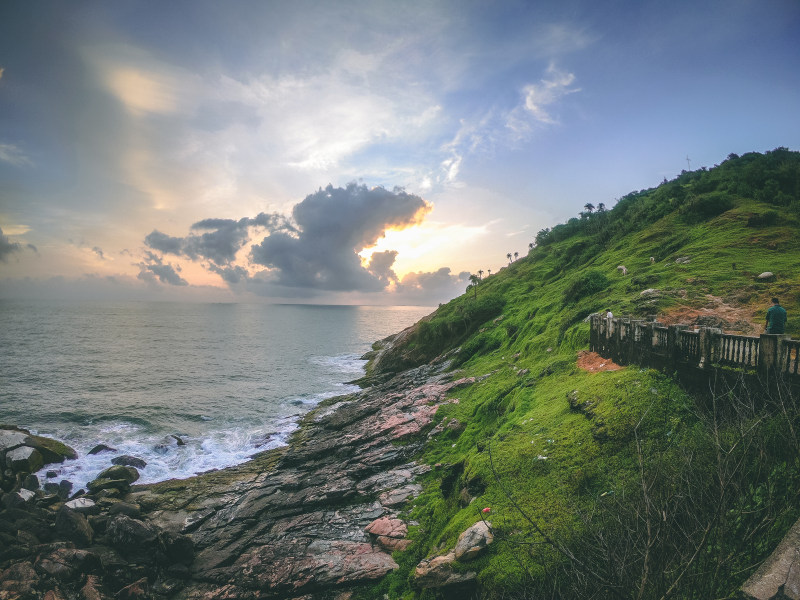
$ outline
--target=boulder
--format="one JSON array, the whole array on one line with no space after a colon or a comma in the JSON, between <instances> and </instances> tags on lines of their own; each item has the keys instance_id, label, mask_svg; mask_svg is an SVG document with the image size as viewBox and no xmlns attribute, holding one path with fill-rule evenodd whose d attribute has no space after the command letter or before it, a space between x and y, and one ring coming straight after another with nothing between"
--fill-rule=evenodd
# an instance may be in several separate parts
<instances>
[{"instance_id":1,"label":"boulder","mask_svg":"<svg viewBox=\"0 0 800 600\"><path fill-rule=\"evenodd\" d=\"M44 461L40 452L34 448L27 446L22 446L6 452L6 464L12 471L17 472L31 473L37 471L44 465Z\"/></svg>"},{"instance_id":2,"label":"boulder","mask_svg":"<svg viewBox=\"0 0 800 600\"><path fill-rule=\"evenodd\" d=\"M466 530L459 537L454 552L456 560L463 561L469 561L475 558L487 548L493 541L493 536L490 523L484 521L480 521Z\"/></svg>"},{"instance_id":3,"label":"boulder","mask_svg":"<svg viewBox=\"0 0 800 600\"><path fill-rule=\"evenodd\" d=\"M126 492L129 490L130 486L129 482L124 479L112 479L98 478L88 483L87 486L90 492L94 494L107 489L114 489Z\"/></svg>"},{"instance_id":4,"label":"boulder","mask_svg":"<svg viewBox=\"0 0 800 600\"><path fill-rule=\"evenodd\" d=\"M154 527L139 520L131 518L121 514L117 514L109 522L107 528L107 533L112 544L118 548L124 548L132 546L143 546L152 544L157 542L158 532Z\"/></svg>"},{"instance_id":5,"label":"boulder","mask_svg":"<svg viewBox=\"0 0 800 600\"><path fill-rule=\"evenodd\" d=\"M28 436L27 432L19 430L14 430L0 429L0 453L9 451L20 446L24 445L25 440Z\"/></svg>"},{"instance_id":6,"label":"boulder","mask_svg":"<svg viewBox=\"0 0 800 600\"><path fill-rule=\"evenodd\" d=\"M405 539L407 532L407 525L403 520L386 517L382 517L375 520L367 526L366 531L376 537L376 541L381 547L390 552L397 550L404 551L411 545L412 541Z\"/></svg>"},{"instance_id":7,"label":"boulder","mask_svg":"<svg viewBox=\"0 0 800 600\"><path fill-rule=\"evenodd\" d=\"M93 531L84 515L69 508L65 504L58 512L56 517L55 526L56 533L72 541L79 546L87 546L91 545L93 537Z\"/></svg>"},{"instance_id":8,"label":"boulder","mask_svg":"<svg viewBox=\"0 0 800 600\"><path fill-rule=\"evenodd\" d=\"M35 562L35 569L38 573L55 578L60 581L70 581L77 580L87 573L93 572L101 565L97 556L89 551L65 547L61 547L42 554Z\"/></svg>"},{"instance_id":9,"label":"boulder","mask_svg":"<svg viewBox=\"0 0 800 600\"><path fill-rule=\"evenodd\" d=\"M67 508L82 514L95 514L99 512L99 508L92 499L81 497L66 502L64 506Z\"/></svg>"},{"instance_id":10,"label":"boulder","mask_svg":"<svg viewBox=\"0 0 800 600\"><path fill-rule=\"evenodd\" d=\"M100 443L93 447L88 453L90 455L94 455L98 454L102 452L116 452L116 449L105 444Z\"/></svg>"},{"instance_id":11,"label":"boulder","mask_svg":"<svg viewBox=\"0 0 800 600\"><path fill-rule=\"evenodd\" d=\"M40 484L39 479L35 474L31 473L25 477L22 487L28 490L34 491L40 488Z\"/></svg>"},{"instance_id":12,"label":"boulder","mask_svg":"<svg viewBox=\"0 0 800 600\"><path fill-rule=\"evenodd\" d=\"M96 479L123 480L130 484L133 483L139 479L139 474L136 468L129 466L119 465L115 465L100 472Z\"/></svg>"},{"instance_id":13,"label":"boulder","mask_svg":"<svg viewBox=\"0 0 800 600\"><path fill-rule=\"evenodd\" d=\"M20 562L11 566L4 571L0 571L0 591L11 592L11 597L30 598L37 597L35 587L39 580L31 562Z\"/></svg>"},{"instance_id":14,"label":"boulder","mask_svg":"<svg viewBox=\"0 0 800 600\"><path fill-rule=\"evenodd\" d=\"M107 498L105 501L110 504L108 512L110 516L121 514L134 519L138 519L141 515L141 510L139 505Z\"/></svg>"},{"instance_id":15,"label":"boulder","mask_svg":"<svg viewBox=\"0 0 800 600\"><path fill-rule=\"evenodd\" d=\"M800 558L800 519L792 527L778 546L745 583L742 587L740 595L749 600L800 599L800 570L797 563Z\"/></svg>"},{"instance_id":16,"label":"boulder","mask_svg":"<svg viewBox=\"0 0 800 600\"><path fill-rule=\"evenodd\" d=\"M64 462L65 459L75 459L79 457L75 450L63 443L52 439L34 435L30 435L25 439L25 444L38 450L44 459L44 464L59 463Z\"/></svg>"},{"instance_id":17,"label":"boulder","mask_svg":"<svg viewBox=\"0 0 800 600\"><path fill-rule=\"evenodd\" d=\"M453 565L456 559L453 551L448 554L422 560L417 566L414 573L414 584L418 587L425 589L442 588L457 585L461 585L473 582L476 578L477 574L474 572L458 572L454 570Z\"/></svg>"},{"instance_id":18,"label":"boulder","mask_svg":"<svg viewBox=\"0 0 800 600\"><path fill-rule=\"evenodd\" d=\"M122 456L115 457L111 460L112 464L116 465L129 466L134 467L138 469L142 469L146 467L147 463L143 459L136 457L128 455L120 455Z\"/></svg>"}]
</instances>

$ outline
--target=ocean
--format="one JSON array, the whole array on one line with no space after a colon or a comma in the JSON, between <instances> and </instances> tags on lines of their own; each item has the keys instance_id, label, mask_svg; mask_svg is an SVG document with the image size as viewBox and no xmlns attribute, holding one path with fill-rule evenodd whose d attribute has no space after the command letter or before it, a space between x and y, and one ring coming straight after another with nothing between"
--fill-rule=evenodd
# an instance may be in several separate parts
<instances>
[{"instance_id":1,"label":"ocean","mask_svg":"<svg viewBox=\"0 0 800 600\"><path fill-rule=\"evenodd\" d=\"M55 469L57 480L67 479L80 488L108 466L112 457L125 454L144 459L148 465L140 471L142 483L179 478L243 462L256 452L284 445L300 417L323 399L357 390L349 382L361 376L365 362L359 359L377 340L399 331L433 310L429 307L395 307L284 305L229 303L205 304L138 302L122 303L30 302L0 301L0 423L14 424L65 442L78 452L79 459L45 467L39 475ZM95 445L104 444L116 450L88 455Z\"/></svg>"}]
</instances>

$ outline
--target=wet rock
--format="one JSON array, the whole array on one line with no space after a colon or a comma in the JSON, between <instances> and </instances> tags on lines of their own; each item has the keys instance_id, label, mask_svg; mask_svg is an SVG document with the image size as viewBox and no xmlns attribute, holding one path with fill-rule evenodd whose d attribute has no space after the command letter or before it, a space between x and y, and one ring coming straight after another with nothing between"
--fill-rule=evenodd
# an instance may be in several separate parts
<instances>
[{"instance_id":1,"label":"wet rock","mask_svg":"<svg viewBox=\"0 0 800 600\"><path fill-rule=\"evenodd\" d=\"M110 489L115 489L126 493L130 488L130 484L127 480L121 479L110 479L98 478L88 483L87 485L89 492L95 494L103 490Z\"/></svg>"},{"instance_id":2,"label":"wet rock","mask_svg":"<svg viewBox=\"0 0 800 600\"><path fill-rule=\"evenodd\" d=\"M96 479L119 480L124 480L129 484L133 483L139 479L139 474L136 468L129 466L119 465L115 465L100 472Z\"/></svg>"},{"instance_id":3,"label":"wet rock","mask_svg":"<svg viewBox=\"0 0 800 600\"><path fill-rule=\"evenodd\" d=\"M35 448L42 456L45 464L60 463L67 459L75 459L79 456L75 450L59 441L40 436L32 435L28 435L25 441L26 446Z\"/></svg>"},{"instance_id":4,"label":"wet rock","mask_svg":"<svg viewBox=\"0 0 800 600\"><path fill-rule=\"evenodd\" d=\"M55 522L55 529L57 534L73 542L79 546L87 546L91 545L93 538L93 531L84 515L69 508L66 505L58 511Z\"/></svg>"},{"instance_id":5,"label":"wet rock","mask_svg":"<svg viewBox=\"0 0 800 600\"><path fill-rule=\"evenodd\" d=\"M32 474L27 475L23 481L23 489L34 491L39 489L40 485L39 479L35 474L31 473Z\"/></svg>"},{"instance_id":6,"label":"wet rock","mask_svg":"<svg viewBox=\"0 0 800 600\"><path fill-rule=\"evenodd\" d=\"M128 466L133 467L137 469L142 469L146 467L147 463L143 459L136 457L128 455L123 455L114 458L111 460L112 464L117 465Z\"/></svg>"},{"instance_id":7,"label":"wet rock","mask_svg":"<svg viewBox=\"0 0 800 600\"><path fill-rule=\"evenodd\" d=\"M58 476L58 472L53 470L48 470L46 473L46 478L51 479L55 478Z\"/></svg>"},{"instance_id":8,"label":"wet rock","mask_svg":"<svg viewBox=\"0 0 800 600\"><path fill-rule=\"evenodd\" d=\"M90 455L95 455L104 452L116 452L116 449L105 444L100 443L94 446L88 453Z\"/></svg>"},{"instance_id":9,"label":"wet rock","mask_svg":"<svg viewBox=\"0 0 800 600\"><path fill-rule=\"evenodd\" d=\"M482 553L494 540L490 523L484 521L480 521L466 530L459 537L454 551L455 559L464 562L472 560Z\"/></svg>"},{"instance_id":10,"label":"wet rock","mask_svg":"<svg viewBox=\"0 0 800 600\"><path fill-rule=\"evenodd\" d=\"M478 575L474 572L458 572L454 570L453 565L455 561L455 555L453 551L445 555L439 556L429 559L422 560L417 566L414 573L414 584L418 587L425 589L440 588L466 584L473 582Z\"/></svg>"}]
</instances>

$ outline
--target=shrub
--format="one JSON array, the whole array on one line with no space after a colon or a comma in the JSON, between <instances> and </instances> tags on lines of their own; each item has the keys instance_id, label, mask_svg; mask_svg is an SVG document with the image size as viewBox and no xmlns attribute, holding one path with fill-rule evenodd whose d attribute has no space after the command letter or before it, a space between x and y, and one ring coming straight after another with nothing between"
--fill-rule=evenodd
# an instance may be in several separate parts
<instances>
[{"instance_id":1,"label":"shrub","mask_svg":"<svg viewBox=\"0 0 800 600\"><path fill-rule=\"evenodd\" d=\"M770 210L763 213L753 215L748 218L747 225L749 227L764 227L776 225L779 220L779 214L775 210Z\"/></svg>"},{"instance_id":2,"label":"shrub","mask_svg":"<svg viewBox=\"0 0 800 600\"><path fill-rule=\"evenodd\" d=\"M695 223L707 220L723 213L733 208L734 202L728 194L721 192L715 192L698 198L693 202L687 206L684 215L686 220L691 223Z\"/></svg>"},{"instance_id":3,"label":"shrub","mask_svg":"<svg viewBox=\"0 0 800 600\"><path fill-rule=\"evenodd\" d=\"M589 270L584 273L570 285L567 288L564 293L564 299L568 302L575 302L581 299L599 292L608 287L610 281L603 272L595 270Z\"/></svg>"}]
</instances>

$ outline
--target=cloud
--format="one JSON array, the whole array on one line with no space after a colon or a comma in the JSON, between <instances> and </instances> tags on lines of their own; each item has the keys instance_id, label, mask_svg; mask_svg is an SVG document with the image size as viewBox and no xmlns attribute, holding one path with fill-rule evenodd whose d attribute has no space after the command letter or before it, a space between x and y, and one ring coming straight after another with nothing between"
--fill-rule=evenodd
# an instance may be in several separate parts
<instances>
[{"instance_id":1,"label":"cloud","mask_svg":"<svg viewBox=\"0 0 800 600\"><path fill-rule=\"evenodd\" d=\"M8 236L4 235L2 228L0 228L0 262L7 263L11 254L19 252L26 248L31 250L36 253L38 253L37 247L32 244L26 244L24 245L17 242L11 242Z\"/></svg>"},{"instance_id":2,"label":"cloud","mask_svg":"<svg viewBox=\"0 0 800 600\"><path fill-rule=\"evenodd\" d=\"M308 196L293 208L292 215L297 227L295 235L280 231L273 232L251 248L250 259L254 263L268 268L275 284L292 288L332 291L379 291L384 289L394 273L390 269L397 253L383 252L365 268L358 252L375 245L388 229L403 229L420 223L431 208L421 197L397 189L390 191L380 187L369 189L365 186L352 183L345 188L328 187Z\"/></svg>"},{"instance_id":3,"label":"cloud","mask_svg":"<svg viewBox=\"0 0 800 600\"><path fill-rule=\"evenodd\" d=\"M138 263L140 271L136 278L151 284L155 284L157 279L162 283L177 286L187 286L189 282L179 275L180 267L168 263L164 263L162 259L156 255L147 251L145 261Z\"/></svg>"},{"instance_id":4,"label":"cloud","mask_svg":"<svg viewBox=\"0 0 800 600\"><path fill-rule=\"evenodd\" d=\"M12 144L4 143L0 143L0 161L5 162L17 167L31 166L32 162L22 151L20 148Z\"/></svg>"},{"instance_id":5,"label":"cloud","mask_svg":"<svg viewBox=\"0 0 800 600\"><path fill-rule=\"evenodd\" d=\"M97 246L93 246L95 247L92 247L92 251L102 260L106 260L103 250Z\"/></svg>"},{"instance_id":6,"label":"cloud","mask_svg":"<svg viewBox=\"0 0 800 600\"><path fill-rule=\"evenodd\" d=\"M194 260L202 258L211 261L217 266L228 265L235 260L237 253L249 239L249 229L255 227L261 227L273 232L283 231L294 232L294 228L285 217L276 213L269 214L261 213L254 218L230 219L205 219L195 223L190 228L195 231L206 231L201 234L191 234L184 238L173 237L156 230L145 236L145 245L164 254L182 255Z\"/></svg>"},{"instance_id":7,"label":"cloud","mask_svg":"<svg viewBox=\"0 0 800 600\"><path fill-rule=\"evenodd\" d=\"M547 69L545 78L541 79L539 83L527 85L523 88L524 100L524 108L536 121L547 124L551 124L556 122L549 112L550 107L566 95L580 91L580 88L569 87L575 82L575 74L559 71L552 62Z\"/></svg>"},{"instance_id":8,"label":"cloud","mask_svg":"<svg viewBox=\"0 0 800 600\"><path fill-rule=\"evenodd\" d=\"M449 267L443 267L433 272L410 272L404 276L397 286L396 292L407 299L427 299L434 298L440 300L447 300L464 292L463 285L469 278L469 272L461 272L454 276Z\"/></svg>"}]
</instances>

